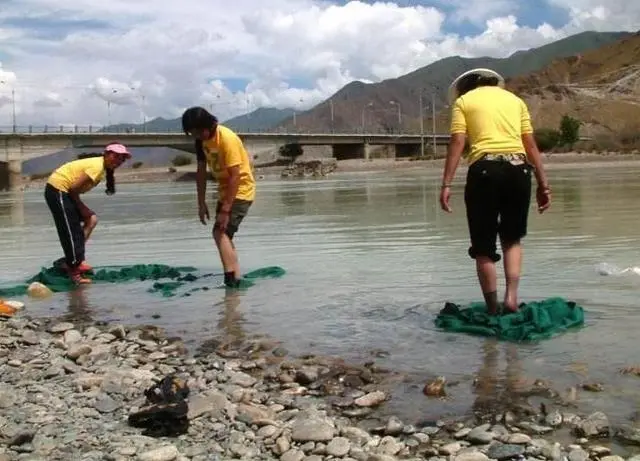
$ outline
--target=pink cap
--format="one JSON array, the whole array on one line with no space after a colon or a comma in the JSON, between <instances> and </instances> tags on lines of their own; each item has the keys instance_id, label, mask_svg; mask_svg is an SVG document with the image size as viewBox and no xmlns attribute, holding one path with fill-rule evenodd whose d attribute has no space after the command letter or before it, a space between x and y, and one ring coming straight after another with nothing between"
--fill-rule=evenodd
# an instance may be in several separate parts
<instances>
[{"instance_id":1,"label":"pink cap","mask_svg":"<svg viewBox=\"0 0 640 461\"><path fill-rule=\"evenodd\" d=\"M124 155L131 157L132 155L124 145L119 143L111 143L105 147L105 151L111 152Z\"/></svg>"}]
</instances>

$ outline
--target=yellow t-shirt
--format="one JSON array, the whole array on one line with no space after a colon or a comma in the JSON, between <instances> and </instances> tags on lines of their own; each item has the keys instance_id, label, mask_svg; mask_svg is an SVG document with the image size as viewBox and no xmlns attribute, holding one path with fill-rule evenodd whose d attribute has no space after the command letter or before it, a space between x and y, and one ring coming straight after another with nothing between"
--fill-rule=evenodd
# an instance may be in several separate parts
<instances>
[{"instance_id":1,"label":"yellow t-shirt","mask_svg":"<svg viewBox=\"0 0 640 461\"><path fill-rule=\"evenodd\" d=\"M530 116L526 103L519 97L507 90L496 86L483 86L470 91L456 99L452 111L450 134L466 133L469 141L470 151L466 159L470 165L480 159L486 154L509 154L525 152L521 137L522 134L533 132Z\"/></svg>"},{"instance_id":2,"label":"yellow t-shirt","mask_svg":"<svg viewBox=\"0 0 640 461\"><path fill-rule=\"evenodd\" d=\"M94 188L103 179L105 174L104 157L100 156L76 160L64 164L58 168L49 176L48 183L57 189L64 192L68 192L73 183L84 173L91 178L92 182L79 193L85 193Z\"/></svg>"},{"instance_id":3,"label":"yellow t-shirt","mask_svg":"<svg viewBox=\"0 0 640 461\"><path fill-rule=\"evenodd\" d=\"M225 194L228 175L227 167L239 166L240 174L240 180L238 190L235 198L249 201L253 201L255 197L255 181L252 170L250 158L241 140L238 135L228 128L219 124L217 127L216 134L211 139L201 142L205 157L214 178L218 183L218 191L219 199L222 200Z\"/></svg>"}]
</instances>

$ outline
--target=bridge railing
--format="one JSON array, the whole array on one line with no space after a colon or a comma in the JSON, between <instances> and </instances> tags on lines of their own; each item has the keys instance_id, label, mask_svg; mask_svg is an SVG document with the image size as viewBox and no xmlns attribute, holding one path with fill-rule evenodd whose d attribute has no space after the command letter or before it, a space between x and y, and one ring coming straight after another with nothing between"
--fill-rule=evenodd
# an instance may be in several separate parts
<instances>
[{"instance_id":1,"label":"bridge railing","mask_svg":"<svg viewBox=\"0 0 640 461\"><path fill-rule=\"evenodd\" d=\"M75 134L135 134L183 134L182 130L178 128L174 128L146 130L135 130L123 128L111 128L107 131L104 131L104 127L99 125L20 125L15 127L8 125L0 125L0 135L5 134L42 134L49 133L53 134L60 133ZM244 134L299 134L303 135L324 134L352 134L405 135L420 135L419 130L362 129L357 127L346 129L338 129L312 130L292 127L284 129L242 129L238 131ZM431 136L434 134L426 131L423 133L425 137Z\"/></svg>"}]
</instances>

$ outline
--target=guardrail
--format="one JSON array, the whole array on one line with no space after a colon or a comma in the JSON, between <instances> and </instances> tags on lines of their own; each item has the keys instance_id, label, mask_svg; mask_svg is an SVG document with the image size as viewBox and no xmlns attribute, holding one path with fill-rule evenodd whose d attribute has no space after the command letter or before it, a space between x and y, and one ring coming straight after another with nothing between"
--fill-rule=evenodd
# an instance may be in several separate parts
<instances>
[{"instance_id":1,"label":"guardrail","mask_svg":"<svg viewBox=\"0 0 640 461\"><path fill-rule=\"evenodd\" d=\"M105 127L98 125L66 125L21 125L16 127L5 125L0 125L0 135L7 134L52 134L59 133L72 134L76 133L93 134L183 134L182 129L177 129L155 130L150 131L142 130L112 129L108 131L103 131ZM341 135L370 135L370 134L391 136L396 135L405 135L420 136L419 130L368 130L350 129L313 131L302 129L290 128L292 129L266 130L237 130L243 134L302 135L319 135L336 134ZM434 135L426 132L422 134L426 137Z\"/></svg>"}]
</instances>

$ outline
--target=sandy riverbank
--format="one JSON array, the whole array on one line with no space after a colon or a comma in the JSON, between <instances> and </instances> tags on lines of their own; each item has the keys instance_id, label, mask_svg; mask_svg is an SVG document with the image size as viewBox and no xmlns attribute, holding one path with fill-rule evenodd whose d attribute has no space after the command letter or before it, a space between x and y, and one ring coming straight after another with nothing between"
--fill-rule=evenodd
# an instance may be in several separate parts
<instances>
[{"instance_id":1,"label":"sandy riverbank","mask_svg":"<svg viewBox=\"0 0 640 461\"><path fill-rule=\"evenodd\" d=\"M270 338L254 337L241 342L214 341L190 355L179 338L168 338L158 328L103 324L83 325L52 319L31 319L22 313L0 323L0 367L3 385L0 391L0 460L81 460L202 461L229 459L296 461L393 461L402 459L440 461L536 460L609 461L640 460L640 429L625 424L615 425L601 412L577 416L571 402L557 397L559 393L536 382L531 383L532 395L548 394L545 407L530 404L526 398L511 402L488 400L487 411L473 415L458 415L439 420L402 421L395 416L380 418L378 413L393 396L391 389L401 376L378 367L374 362L352 365L330 357L294 357ZM189 388L184 431L170 436L143 434L144 429L128 424L128 417L146 406L144 390L171 373L186 382ZM445 386L447 400L455 398L456 388Z\"/></svg>"},{"instance_id":2,"label":"sandy riverbank","mask_svg":"<svg viewBox=\"0 0 640 461\"><path fill-rule=\"evenodd\" d=\"M604 154L564 153L562 154L544 154L545 167L550 171L563 169L582 168L633 167L640 166L640 155L610 153ZM386 159L375 159L373 160L346 160L338 162L336 173L360 173L405 170L413 171L426 170L434 171L444 167L444 159L418 161ZM117 182L122 183L151 183L185 181L189 182L195 180L195 164L176 168L174 172L170 172L168 167L143 168L135 169L123 169L117 172ZM262 168L257 167L255 173L258 178L279 178L283 166ZM35 180L25 180L29 187L38 187L45 184L46 179L39 179ZM458 171L466 170L466 165L461 161Z\"/></svg>"}]
</instances>

